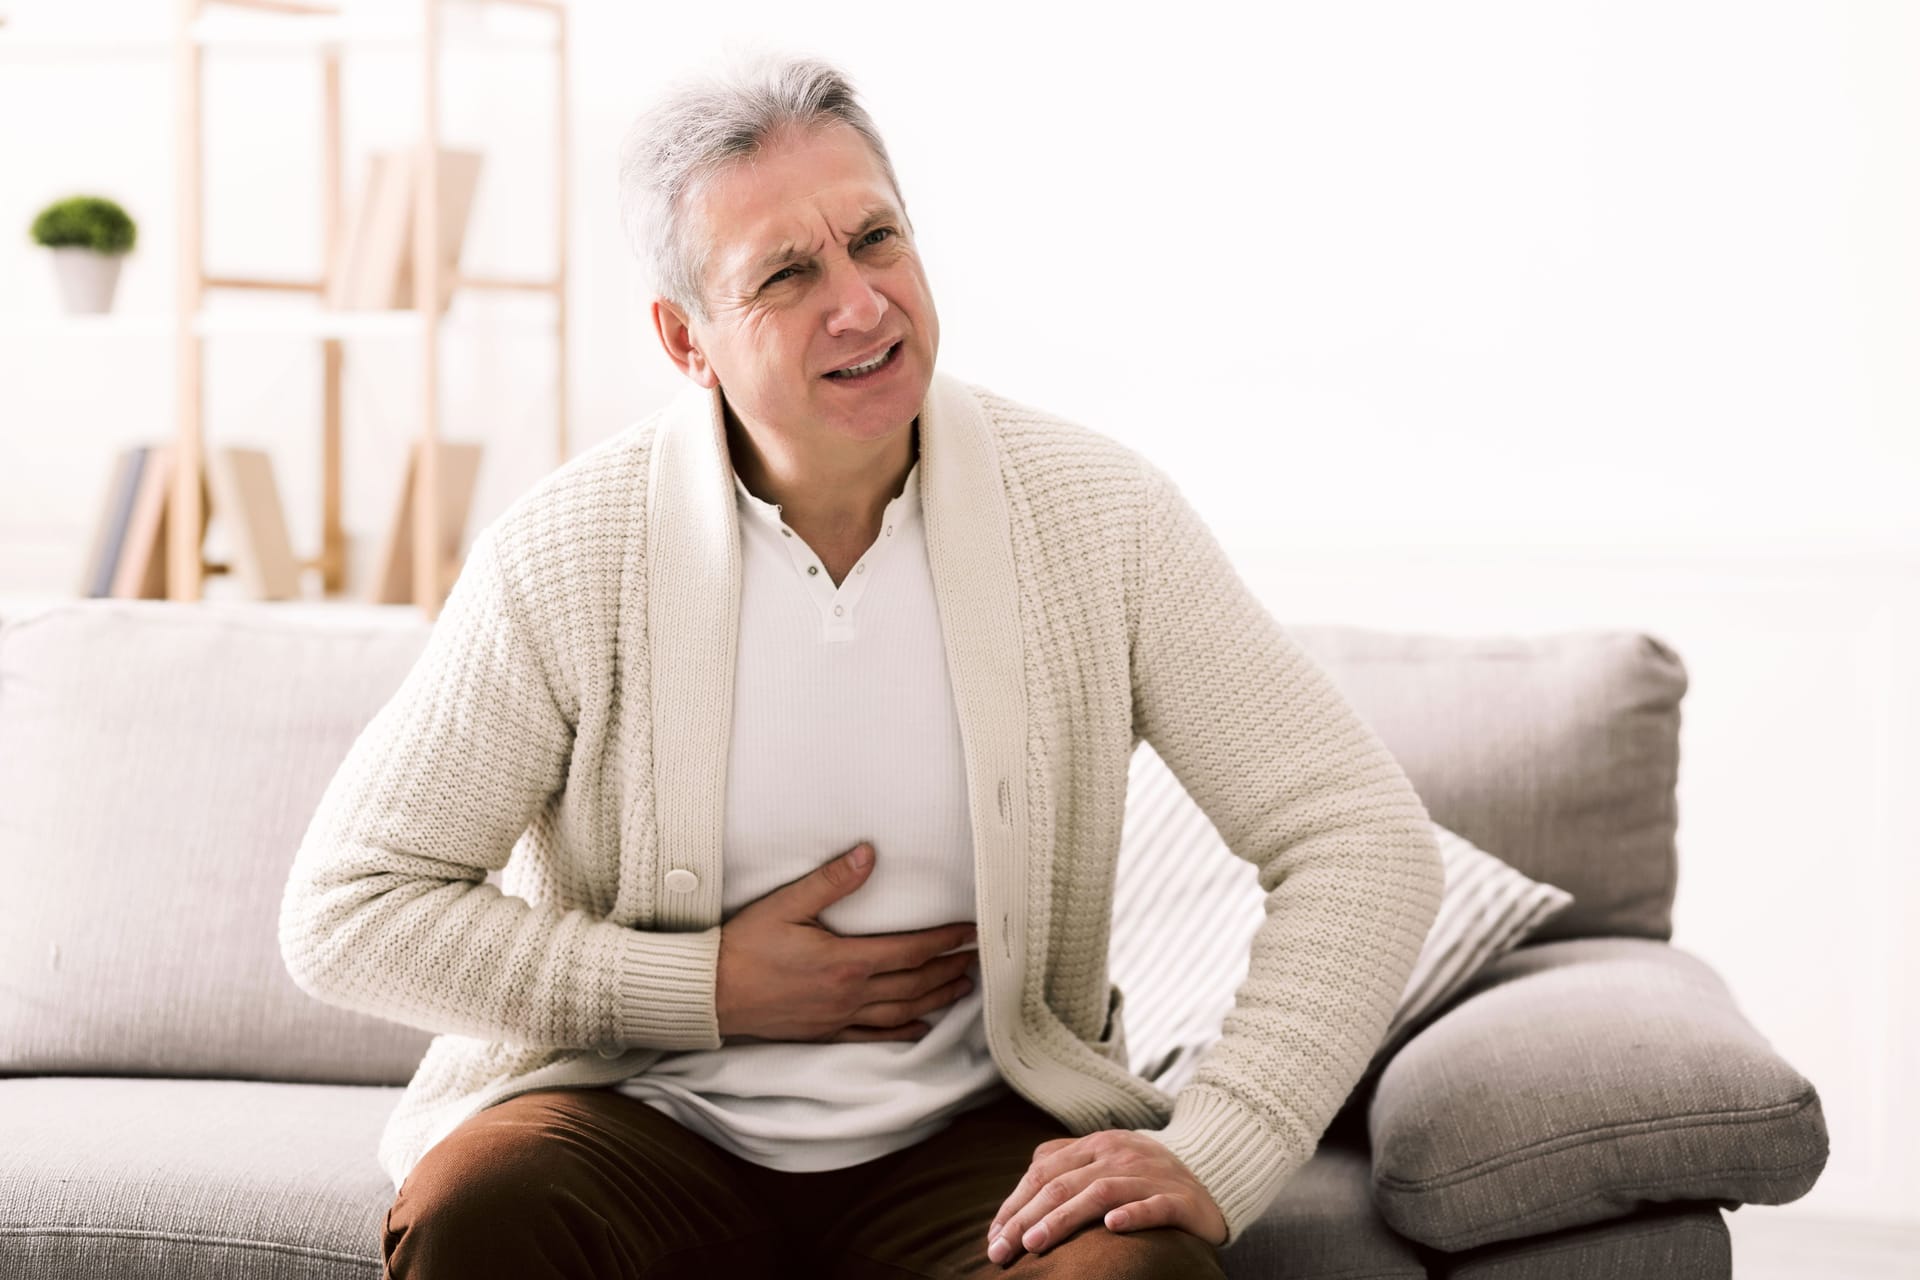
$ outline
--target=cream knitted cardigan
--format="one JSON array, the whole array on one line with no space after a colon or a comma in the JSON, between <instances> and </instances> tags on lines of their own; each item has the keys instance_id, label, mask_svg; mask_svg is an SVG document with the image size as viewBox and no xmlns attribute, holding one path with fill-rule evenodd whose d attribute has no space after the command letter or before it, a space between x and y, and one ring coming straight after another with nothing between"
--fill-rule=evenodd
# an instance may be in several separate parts
<instances>
[{"instance_id":1,"label":"cream knitted cardigan","mask_svg":"<svg viewBox=\"0 0 1920 1280\"><path fill-rule=\"evenodd\" d=\"M1442 896L1442 867L1425 808L1384 745L1246 588L1210 532L1164 472L1119 442L936 371L919 420L926 540L966 758L986 1025L993 1056L1011 1087L1080 1135L1111 1128L1138 1129L1169 1146L1220 1206L1232 1245L1306 1161L1384 1034ZM713 996L720 938L721 838L741 559L720 392L695 389L547 475L481 531L414 668L354 742L324 794L294 860L278 923L282 955L297 984L320 1000L438 1032L387 1125L378 1156L397 1187L426 1150L474 1112L531 1088L605 1085L646 1069L664 1051L720 1047ZM1109 923L1129 759L1141 737L1150 741L1237 854L1257 866L1267 911L1222 1034L1176 1099L1127 1071L1121 993L1107 978Z\"/></svg>"}]
</instances>

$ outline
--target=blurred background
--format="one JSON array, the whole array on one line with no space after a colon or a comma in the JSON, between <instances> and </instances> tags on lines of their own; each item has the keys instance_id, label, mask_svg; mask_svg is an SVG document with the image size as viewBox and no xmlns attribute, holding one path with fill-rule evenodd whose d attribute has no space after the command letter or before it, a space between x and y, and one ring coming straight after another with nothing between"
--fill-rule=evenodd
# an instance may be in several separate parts
<instances>
[{"instance_id":1,"label":"blurred background","mask_svg":"<svg viewBox=\"0 0 1920 1280\"><path fill-rule=\"evenodd\" d=\"M1275 4L1083 9L1002 3L865 9L768 0L665 7L573 0L566 61L566 361L557 361L552 295L456 289L439 340L440 435L483 446L463 538L557 465L556 390L564 377L569 457L609 437L685 386L660 348L618 215L615 157L623 129L665 83L734 49L773 47L823 55L850 73L887 138L936 295L944 370L1127 441L1174 475L1278 619L1472 634L1628 627L1658 634L1686 663L1675 942L1712 961L1753 1021L1819 1089L1832 1135L1832 1163L1803 1201L1727 1215L1737 1250L1783 1249L1818 1235L1822 1259L1920 1248L1919 1144L1920 817L1908 800L1920 748L1920 6L1893 0ZM175 9L156 0L4 0L0 114L0 602L79 595L119 451L175 433L177 251ZM209 49L203 98L203 263L208 273L313 278L324 272L322 75L310 49ZM462 273L537 278L556 266L555 58L455 13L439 93L443 143L484 155L464 230ZM266 451L293 547L308 555L321 534L321 345L294 320L283 330L237 322L204 344L205 441ZM367 574L392 511L422 402L418 330L365 328L344 340L341 508L353 584ZM139 226L107 319L73 320L31 223L49 203L80 192L113 198ZM342 193L350 223L371 154L420 136L420 60L398 43L372 41L343 58ZM212 292L205 306L310 314L312 296ZM348 2L347 11L385 21L399 6ZM245 594L240 580L214 577L206 598ZM213 521L206 550L217 557L234 532Z\"/></svg>"}]
</instances>

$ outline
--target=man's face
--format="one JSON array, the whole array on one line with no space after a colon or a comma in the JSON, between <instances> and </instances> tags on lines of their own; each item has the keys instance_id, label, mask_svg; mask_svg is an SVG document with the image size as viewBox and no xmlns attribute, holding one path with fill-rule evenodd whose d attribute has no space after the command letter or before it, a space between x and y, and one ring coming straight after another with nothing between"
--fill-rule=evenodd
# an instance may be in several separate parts
<instances>
[{"instance_id":1,"label":"man's face","mask_svg":"<svg viewBox=\"0 0 1920 1280\"><path fill-rule=\"evenodd\" d=\"M873 441L905 429L919 412L930 382L938 346L938 320L923 267L890 184L862 138L847 126L777 137L756 157L725 168L689 205L688 235L706 237L711 247L704 284L711 318L690 327L687 374L704 387L719 385L735 415L803 448L809 440ZM827 375L897 345L879 372L849 381ZM676 346L667 329L681 321L665 304L656 304L655 317L671 354Z\"/></svg>"}]
</instances>

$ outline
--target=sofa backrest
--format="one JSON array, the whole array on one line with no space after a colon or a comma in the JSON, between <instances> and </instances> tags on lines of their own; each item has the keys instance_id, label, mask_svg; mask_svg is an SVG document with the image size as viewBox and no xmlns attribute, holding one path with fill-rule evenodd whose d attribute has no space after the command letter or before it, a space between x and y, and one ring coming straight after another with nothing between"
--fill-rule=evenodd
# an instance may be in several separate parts
<instances>
[{"instance_id":1,"label":"sofa backrest","mask_svg":"<svg viewBox=\"0 0 1920 1280\"><path fill-rule=\"evenodd\" d=\"M1570 891L1575 901L1529 937L1530 944L1583 936L1630 936L1670 941L1677 876L1676 846L1680 705L1689 680L1678 653L1657 638L1637 631L1585 631L1533 636L1472 637L1405 634L1334 625L1291 625L1286 630L1315 658L1399 762L1434 820L1530 877Z\"/></svg>"},{"instance_id":2,"label":"sofa backrest","mask_svg":"<svg viewBox=\"0 0 1920 1280\"><path fill-rule=\"evenodd\" d=\"M0 935L0 1073L158 1074L377 1084L405 1083L431 1038L426 1032L323 1005L294 986L277 951L277 912L291 860L321 795L355 738L402 682L430 633L417 613L297 612L283 606L84 599L0 622L0 880L23 905ZM1532 940L1603 933L1668 939L1673 892L1678 703L1687 683L1677 655L1653 638L1625 631L1513 639L1413 636L1340 627L1298 626L1287 630L1320 663L1401 762L1434 819L1533 877L1568 889L1576 901Z\"/></svg>"},{"instance_id":3,"label":"sofa backrest","mask_svg":"<svg viewBox=\"0 0 1920 1280\"><path fill-rule=\"evenodd\" d=\"M0 622L0 878L16 906L0 936L0 1073L144 1074L377 1084L406 1083L431 1037L423 1031L321 1004L294 985L278 952L277 911L292 858L322 793L357 734L399 685L430 632L416 612L405 625L278 616L272 606L87 599Z\"/></svg>"}]
</instances>

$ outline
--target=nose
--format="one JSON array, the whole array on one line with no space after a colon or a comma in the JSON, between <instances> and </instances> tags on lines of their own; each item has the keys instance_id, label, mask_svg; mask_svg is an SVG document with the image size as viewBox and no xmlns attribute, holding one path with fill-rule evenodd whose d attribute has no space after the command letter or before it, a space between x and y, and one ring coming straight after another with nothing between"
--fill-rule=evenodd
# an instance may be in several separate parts
<instances>
[{"instance_id":1,"label":"nose","mask_svg":"<svg viewBox=\"0 0 1920 1280\"><path fill-rule=\"evenodd\" d=\"M828 319L829 332L836 335L869 331L879 323L889 305L887 299L874 288L860 265L848 262L832 269L828 284L831 307Z\"/></svg>"}]
</instances>

